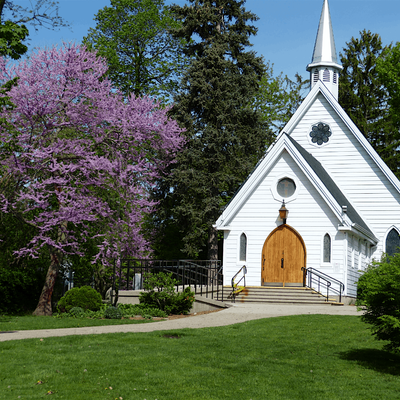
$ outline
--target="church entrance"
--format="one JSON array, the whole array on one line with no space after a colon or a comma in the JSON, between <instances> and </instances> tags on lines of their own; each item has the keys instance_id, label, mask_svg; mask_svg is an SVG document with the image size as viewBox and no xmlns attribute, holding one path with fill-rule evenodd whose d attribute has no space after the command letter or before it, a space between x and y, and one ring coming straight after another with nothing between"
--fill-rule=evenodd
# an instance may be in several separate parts
<instances>
[{"instance_id":1,"label":"church entrance","mask_svg":"<svg viewBox=\"0 0 400 400\"><path fill-rule=\"evenodd\" d=\"M306 266L306 250L304 242L302 238L297 231L288 225L283 224L270 233L264 244L262 252L262 285L275 286L303 286L304 281L302 268Z\"/></svg>"}]
</instances>

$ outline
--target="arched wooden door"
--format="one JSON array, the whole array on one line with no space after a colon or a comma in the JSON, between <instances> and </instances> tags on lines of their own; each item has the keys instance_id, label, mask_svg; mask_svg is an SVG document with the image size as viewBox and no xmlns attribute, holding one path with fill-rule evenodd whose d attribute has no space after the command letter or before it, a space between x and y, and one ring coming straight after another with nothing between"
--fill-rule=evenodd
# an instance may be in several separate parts
<instances>
[{"instance_id":1,"label":"arched wooden door","mask_svg":"<svg viewBox=\"0 0 400 400\"><path fill-rule=\"evenodd\" d=\"M303 239L297 231L288 225L285 224L278 227L269 235L264 244L262 252L262 285L274 284L278 286L282 286L303 285L304 277L302 268L306 266L306 249Z\"/></svg>"}]
</instances>

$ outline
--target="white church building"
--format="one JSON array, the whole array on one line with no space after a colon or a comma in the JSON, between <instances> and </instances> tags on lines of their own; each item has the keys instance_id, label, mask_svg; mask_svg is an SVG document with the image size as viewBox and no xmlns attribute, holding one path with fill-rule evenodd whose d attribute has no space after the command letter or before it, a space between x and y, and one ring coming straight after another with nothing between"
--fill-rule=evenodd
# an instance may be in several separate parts
<instances>
[{"instance_id":1,"label":"white church building","mask_svg":"<svg viewBox=\"0 0 400 400\"><path fill-rule=\"evenodd\" d=\"M355 297L358 276L374 258L379 260L384 252L391 254L400 246L400 183L338 103L339 74L342 68L337 57L329 9L328 0L324 0L312 61L307 67L311 78L311 90L301 105L270 147L246 181L219 217L215 225L217 229L224 232L223 267L225 285L230 285L232 278L242 266L247 266L246 286L302 286L304 282L304 269L319 271L342 282L345 286L344 295ZM289 211L285 219L281 218L279 211L285 209Z\"/></svg>"}]
</instances>

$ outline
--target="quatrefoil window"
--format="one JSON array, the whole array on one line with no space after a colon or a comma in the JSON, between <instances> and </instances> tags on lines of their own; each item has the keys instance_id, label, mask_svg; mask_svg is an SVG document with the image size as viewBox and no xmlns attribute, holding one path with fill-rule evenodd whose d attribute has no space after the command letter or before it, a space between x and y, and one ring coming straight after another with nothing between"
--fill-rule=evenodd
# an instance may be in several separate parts
<instances>
[{"instance_id":1,"label":"quatrefoil window","mask_svg":"<svg viewBox=\"0 0 400 400\"><path fill-rule=\"evenodd\" d=\"M321 145L328 142L330 137L332 134L331 130L328 124L325 124L321 122L312 126L312 130L309 135L310 135L312 142L313 143L317 143L315 144Z\"/></svg>"}]
</instances>

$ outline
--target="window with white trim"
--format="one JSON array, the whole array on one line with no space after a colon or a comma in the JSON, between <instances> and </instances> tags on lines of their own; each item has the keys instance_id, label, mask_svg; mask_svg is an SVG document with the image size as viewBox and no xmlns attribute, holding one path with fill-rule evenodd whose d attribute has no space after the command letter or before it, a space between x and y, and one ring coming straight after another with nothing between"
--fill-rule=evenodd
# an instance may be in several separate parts
<instances>
[{"instance_id":1,"label":"window with white trim","mask_svg":"<svg viewBox=\"0 0 400 400\"><path fill-rule=\"evenodd\" d=\"M239 260L242 261L246 261L247 253L247 238L245 234L246 233L242 233L240 237L240 247Z\"/></svg>"},{"instance_id":2,"label":"window with white trim","mask_svg":"<svg viewBox=\"0 0 400 400\"><path fill-rule=\"evenodd\" d=\"M392 256L400 251L400 239L399 232L394 228L392 228L388 234L386 238L385 247L385 251L387 255Z\"/></svg>"},{"instance_id":3,"label":"window with white trim","mask_svg":"<svg viewBox=\"0 0 400 400\"><path fill-rule=\"evenodd\" d=\"M330 263L331 261L331 238L329 234L327 234L329 233L325 234L323 242L323 262L326 263Z\"/></svg>"}]
</instances>

